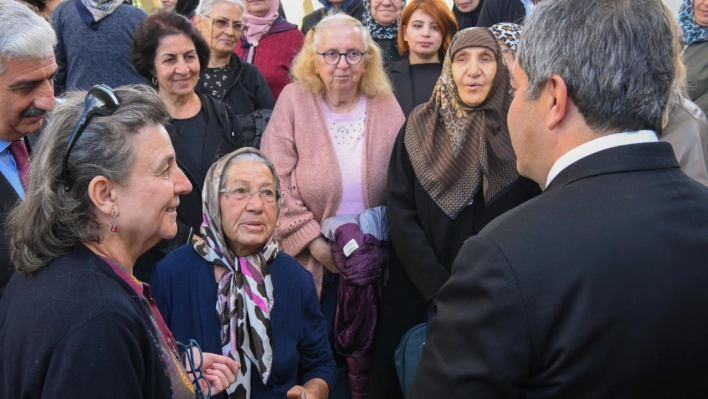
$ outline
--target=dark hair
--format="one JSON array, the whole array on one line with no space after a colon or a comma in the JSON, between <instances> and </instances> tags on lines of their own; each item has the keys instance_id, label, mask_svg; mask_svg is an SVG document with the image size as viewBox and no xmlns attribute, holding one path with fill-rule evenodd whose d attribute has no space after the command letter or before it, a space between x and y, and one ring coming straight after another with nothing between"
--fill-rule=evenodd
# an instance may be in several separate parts
<instances>
[{"instance_id":1,"label":"dark hair","mask_svg":"<svg viewBox=\"0 0 708 399\"><path fill-rule=\"evenodd\" d=\"M141 22L134 32L131 54L132 60L137 72L152 84L152 79L155 74L154 62L158 46L164 37L174 35L185 35L194 43L201 70L207 67L210 55L209 47L204 38L188 19L178 14L164 11L160 11Z\"/></svg>"}]
</instances>

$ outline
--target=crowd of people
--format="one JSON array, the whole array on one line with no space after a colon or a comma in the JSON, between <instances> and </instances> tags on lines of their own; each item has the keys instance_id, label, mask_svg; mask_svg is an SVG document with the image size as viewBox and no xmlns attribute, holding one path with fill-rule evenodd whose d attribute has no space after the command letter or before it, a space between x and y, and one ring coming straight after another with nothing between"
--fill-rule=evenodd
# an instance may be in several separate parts
<instances>
[{"instance_id":1,"label":"crowd of people","mask_svg":"<svg viewBox=\"0 0 708 399\"><path fill-rule=\"evenodd\" d=\"M677 16L659 0L455 0L451 8L442 0L320 0L323 7L297 21L287 21L280 0L167 0L151 15L123 0L0 0L0 398L288 398L292 399L501 398L708 398L708 391L708 101L708 0L684 0Z\"/></svg>"}]
</instances>

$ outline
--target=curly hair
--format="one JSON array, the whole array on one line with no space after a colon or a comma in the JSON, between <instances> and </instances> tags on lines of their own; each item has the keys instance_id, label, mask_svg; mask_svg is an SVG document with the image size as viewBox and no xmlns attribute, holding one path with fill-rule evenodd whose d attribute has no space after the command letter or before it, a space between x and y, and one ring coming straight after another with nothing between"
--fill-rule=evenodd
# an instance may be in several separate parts
<instances>
[{"instance_id":1,"label":"curly hair","mask_svg":"<svg viewBox=\"0 0 708 399\"><path fill-rule=\"evenodd\" d=\"M154 62L157 50L162 39L167 36L176 35L184 35L194 43L200 69L207 68L210 56L210 48L201 34L188 19L177 13L159 11L141 22L134 32L131 54L133 63L138 73L154 86L152 79L155 75L155 67Z\"/></svg>"}]
</instances>

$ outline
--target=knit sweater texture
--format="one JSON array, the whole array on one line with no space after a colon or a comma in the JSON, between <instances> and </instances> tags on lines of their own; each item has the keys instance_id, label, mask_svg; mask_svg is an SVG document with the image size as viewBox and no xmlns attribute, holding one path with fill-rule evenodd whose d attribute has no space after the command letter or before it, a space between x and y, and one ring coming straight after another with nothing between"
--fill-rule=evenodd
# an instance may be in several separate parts
<instances>
[{"instance_id":1,"label":"knit sweater texture","mask_svg":"<svg viewBox=\"0 0 708 399\"><path fill-rule=\"evenodd\" d=\"M124 3L110 15L100 21L96 30L92 29L81 19L74 0L68 0L58 5L52 16L52 24L59 40L54 50L58 69L55 82L55 94L59 95L67 90L76 89L86 90L97 84L105 84L113 88L129 84L145 83L145 79L138 74L133 65L130 55L134 31L138 25L147 15L144 11Z\"/></svg>"},{"instance_id":2,"label":"knit sweater texture","mask_svg":"<svg viewBox=\"0 0 708 399\"><path fill-rule=\"evenodd\" d=\"M251 46L256 46L253 62L262 73L276 101L285 86L290 83L290 67L294 58L301 48L304 42L304 35L298 30L296 25L290 23L281 18L274 22L269 31L256 43L248 43L244 35L234 51L242 60L246 60L246 56Z\"/></svg>"},{"instance_id":3,"label":"knit sweater texture","mask_svg":"<svg viewBox=\"0 0 708 399\"><path fill-rule=\"evenodd\" d=\"M321 95L308 92L303 86L294 83L285 87L275 108L271 119L262 139L261 148L273 163L277 171L281 187L285 195L276 229L276 236L282 249L313 274L318 294L321 294L323 266L310 255L307 246L320 235L321 223L327 218L335 215L342 198L342 178L337 157L321 106ZM392 93L384 96L367 98L366 115L366 130L364 140L362 171L362 186L366 208L384 205L388 165L395 139L405 119L396 99Z\"/></svg>"}]
</instances>

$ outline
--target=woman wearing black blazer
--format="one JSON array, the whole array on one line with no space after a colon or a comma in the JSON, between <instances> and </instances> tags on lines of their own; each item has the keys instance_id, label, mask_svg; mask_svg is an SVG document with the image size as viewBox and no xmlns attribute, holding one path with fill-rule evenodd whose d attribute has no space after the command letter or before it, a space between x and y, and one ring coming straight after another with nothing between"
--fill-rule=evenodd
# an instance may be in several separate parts
<instances>
[{"instance_id":1,"label":"woman wearing black blazer","mask_svg":"<svg viewBox=\"0 0 708 399\"><path fill-rule=\"evenodd\" d=\"M442 69L442 60L451 41L457 30L457 24L453 15L445 3L441 0L415 0L403 11L399 25L398 42L399 52L404 58L391 66L387 70L393 84L396 97L406 118L417 105L428 102Z\"/></svg>"}]
</instances>

